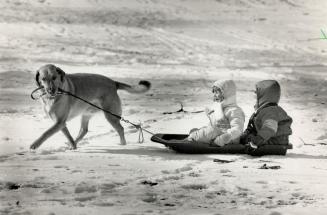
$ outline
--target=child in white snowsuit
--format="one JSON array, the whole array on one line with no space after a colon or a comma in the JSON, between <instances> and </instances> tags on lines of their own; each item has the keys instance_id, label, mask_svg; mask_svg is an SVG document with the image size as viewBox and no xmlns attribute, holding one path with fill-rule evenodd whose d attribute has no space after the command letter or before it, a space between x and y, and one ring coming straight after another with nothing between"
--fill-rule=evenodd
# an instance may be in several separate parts
<instances>
[{"instance_id":1,"label":"child in white snowsuit","mask_svg":"<svg viewBox=\"0 0 327 215\"><path fill-rule=\"evenodd\" d=\"M203 143L214 144L218 146L223 146L230 143L238 143L243 130L245 118L244 114L242 110L236 103L236 86L233 80L223 80L221 81L217 81L213 84L212 91L214 95L213 98L214 103L211 108L206 108L205 111L209 119L210 123L206 126L199 129L192 129L187 139L190 141L205 142Z\"/></svg>"}]
</instances>

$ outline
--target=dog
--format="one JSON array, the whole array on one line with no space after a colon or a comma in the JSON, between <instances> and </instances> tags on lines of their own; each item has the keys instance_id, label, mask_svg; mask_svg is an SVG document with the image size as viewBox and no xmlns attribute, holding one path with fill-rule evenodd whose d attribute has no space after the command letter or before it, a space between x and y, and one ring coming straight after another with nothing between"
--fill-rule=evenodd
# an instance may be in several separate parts
<instances>
[{"instance_id":1,"label":"dog","mask_svg":"<svg viewBox=\"0 0 327 215\"><path fill-rule=\"evenodd\" d=\"M68 140L71 149L77 149L77 143L87 134L89 121L93 114L100 110L80 100L68 95L60 94L60 89L67 91L104 109L121 117L122 111L121 102L116 90L124 90L130 93L145 93L150 89L151 83L147 81L140 81L139 85L133 86L123 83L115 81L103 75L78 73L74 74L66 74L63 70L56 66L51 64L47 64L38 69L36 73L35 78L37 85L42 88L44 94L41 98L44 110L49 117L54 121L54 125L47 130L36 140L31 144L30 149L37 149L41 144L58 131L62 131ZM120 123L120 119L108 113L104 112L105 117L118 133L120 137L120 144L125 146L126 142L124 134L124 129ZM66 122L79 115L81 115L81 127L77 138L74 140L66 126Z\"/></svg>"}]
</instances>

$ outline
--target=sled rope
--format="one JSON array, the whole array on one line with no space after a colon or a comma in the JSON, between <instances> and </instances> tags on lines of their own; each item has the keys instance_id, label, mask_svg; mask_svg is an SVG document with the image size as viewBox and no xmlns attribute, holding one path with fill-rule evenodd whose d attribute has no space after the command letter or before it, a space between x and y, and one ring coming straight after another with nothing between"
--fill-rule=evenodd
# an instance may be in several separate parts
<instances>
[{"instance_id":1,"label":"sled rope","mask_svg":"<svg viewBox=\"0 0 327 215\"><path fill-rule=\"evenodd\" d=\"M64 90L60 88L59 89L59 94L72 96L73 97L82 101L104 112L116 117L122 121L129 124L133 125L139 132L138 141L139 143L143 143L144 142L144 138L143 131L144 131L154 136L156 135L152 132L142 127L141 123L137 124L130 121L126 119L119 115L115 114L110 111L104 109L82 98L76 95ZM44 88L42 86L32 91L31 95L31 99L36 100L45 95L47 93L43 92L39 97L35 97L34 94L38 91Z\"/></svg>"}]
</instances>

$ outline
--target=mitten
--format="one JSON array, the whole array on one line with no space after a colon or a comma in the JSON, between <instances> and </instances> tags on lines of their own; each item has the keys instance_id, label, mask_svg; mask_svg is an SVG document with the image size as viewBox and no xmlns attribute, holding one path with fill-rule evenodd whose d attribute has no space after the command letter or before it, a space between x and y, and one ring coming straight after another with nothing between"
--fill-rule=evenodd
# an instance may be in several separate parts
<instances>
[{"instance_id":1,"label":"mitten","mask_svg":"<svg viewBox=\"0 0 327 215\"><path fill-rule=\"evenodd\" d=\"M251 134L250 136L249 134L249 141L251 142L255 145L259 147L260 146L264 145L264 141L265 142L263 138L261 136L257 135L255 135Z\"/></svg>"},{"instance_id":2,"label":"mitten","mask_svg":"<svg viewBox=\"0 0 327 215\"><path fill-rule=\"evenodd\" d=\"M231 141L231 135L227 133L223 134L219 136L216 139L215 137L214 144L222 147L223 146L227 144Z\"/></svg>"}]
</instances>

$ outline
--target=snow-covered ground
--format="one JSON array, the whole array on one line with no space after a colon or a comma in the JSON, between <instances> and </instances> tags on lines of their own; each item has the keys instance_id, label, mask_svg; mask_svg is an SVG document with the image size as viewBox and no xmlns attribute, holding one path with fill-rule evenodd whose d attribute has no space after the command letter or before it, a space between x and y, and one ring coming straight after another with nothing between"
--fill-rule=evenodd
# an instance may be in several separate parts
<instances>
[{"instance_id":1,"label":"snow-covered ground","mask_svg":"<svg viewBox=\"0 0 327 215\"><path fill-rule=\"evenodd\" d=\"M326 24L326 2L321 1L261 0L179 0L175 1L153 0L122 1L88 0L42 0L36 1L17 0L0 2L0 214L220 214L327 214L327 72L327 40L319 39ZM223 78L235 79L238 87L238 103L244 110L247 120L253 111L254 99L253 90L255 82L264 79L277 79L282 87L281 105L294 119L291 141L294 148L284 157L280 156L251 157L246 155L189 155L177 154L161 145L150 141L150 135L145 133L145 143L137 143L138 132L128 124L124 124L128 146L120 146L117 134L100 113L90 121L90 131L75 151L66 150L65 137L59 133L50 138L37 151L29 151L29 145L52 123L45 115L39 102L30 99L29 94L35 88L34 75L35 70L46 63L54 63L68 73L87 72L102 74L119 81L135 85L141 78L152 82L152 89L144 95L132 95L125 92L119 92L123 105L123 117L133 122L141 122L145 128L155 133L187 133L192 127L199 127L208 123L203 113L178 113L164 116L166 111L177 111L182 103L185 110L192 111L202 110L211 101L210 86L214 81ZM69 130L76 136L79 128L79 118L68 123ZM215 158L232 161L228 163L213 162ZM260 169L264 165L278 169Z\"/></svg>"}]
</instances>

